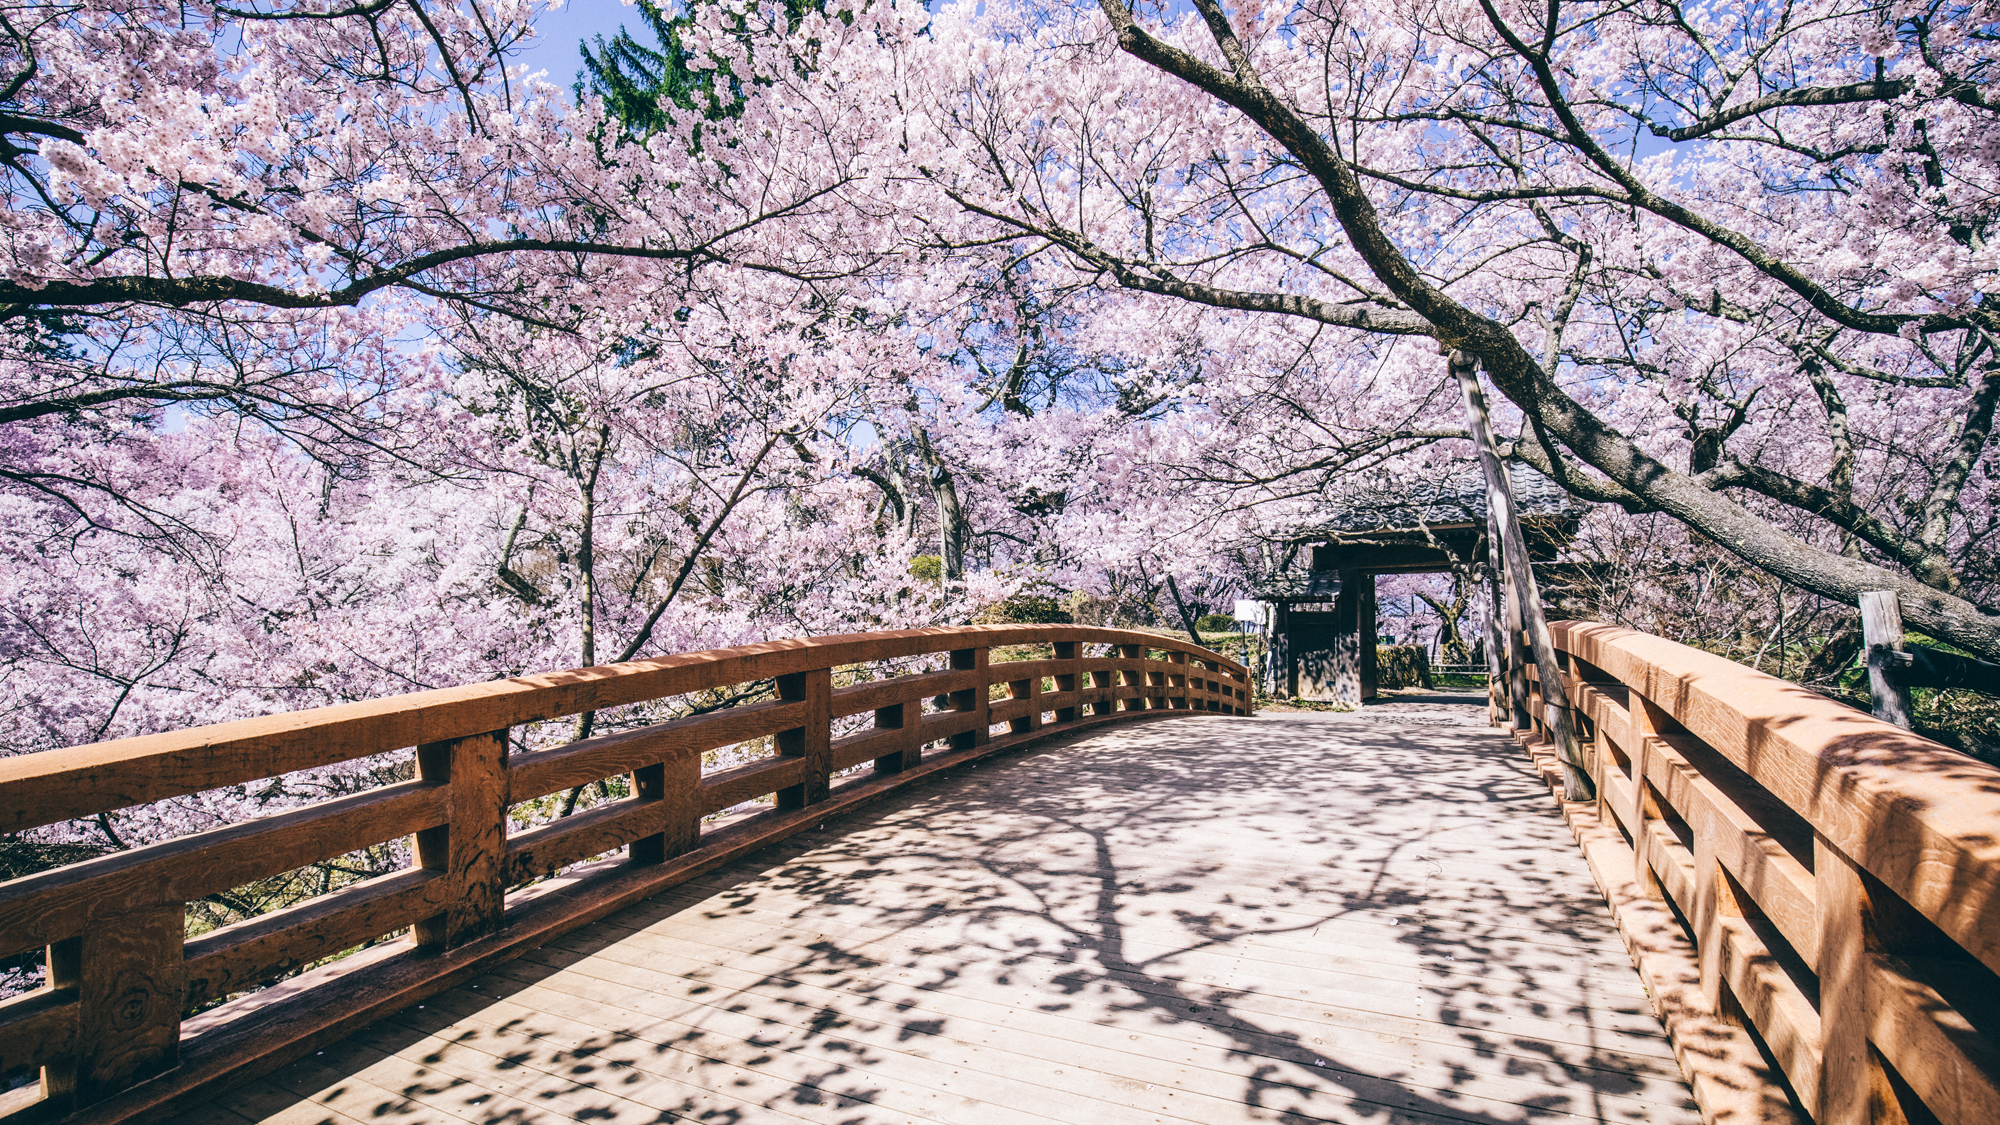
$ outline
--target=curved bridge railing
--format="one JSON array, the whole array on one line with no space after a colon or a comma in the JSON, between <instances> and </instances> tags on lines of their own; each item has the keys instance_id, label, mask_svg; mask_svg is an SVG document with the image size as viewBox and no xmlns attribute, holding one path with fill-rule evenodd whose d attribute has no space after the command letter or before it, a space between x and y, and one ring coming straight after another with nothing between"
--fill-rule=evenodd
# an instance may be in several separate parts
<instances>
[{"instance_id":1,"label":"curved bridge railing","mask_svg":"<svg viewBox=\"0 0 2000 1125\"><path fill-rule=\"evenodd\" d=\"M1803 688L1663 638L1603 625L1564 622L1553 627L1597 796L1595 802L1564 802L1566 812L1710 1121L2000 1122L2000 771ZM1552 783L1559 775L1545 729L1523 734Z\"/></svg>"},{"instance_id":2,"label":"curved bridge railing","mask_svg":"<svg viewBox=\"0 0 2000 1125\"><path fill-rule=\"evenodd\" d=\"M414 778L359 794L0 883L0 957L48 947L48 986L0 1004L0 1074L41 1067L41 1082L4 1095L0 1114L99 1121L159 1117L228 1082L263 1073L392 1011L462 982L490 965L931 773L1038 739L1102 723L1170 715L1249 714L1248 675L1238 662L1168 636L1071 626L975 626L791 640L439 690L0 760L0 831L8 833L415 747ZM388 841L414 836L413 867L185 940L188 902ZM770 678L778 697L545 749L509 753L511 727ZM509 806L621 774L632 795L510 835ZM931 654L947 656L948 669L835 687L835 670ZM704 752L770 736L773 754L732 768L703 771ZM989 662L995 646L1052 646L1048 658ZM257 986L404 930L412 940L381 943L257 990ZM713 814L773 793L776 807L717 818Z\"/></svg>"}]
</instances>

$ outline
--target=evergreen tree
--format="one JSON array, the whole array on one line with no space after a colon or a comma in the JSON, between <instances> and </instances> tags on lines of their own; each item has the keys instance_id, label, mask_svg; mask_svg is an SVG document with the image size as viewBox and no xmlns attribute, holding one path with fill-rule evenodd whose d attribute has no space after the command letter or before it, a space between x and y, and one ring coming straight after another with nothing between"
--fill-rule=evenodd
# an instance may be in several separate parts
<instances>
[{"instance_id":1,"label":"evergreen tree","mask_svg":"<svg viewBox=\"0 0 2000 1125\"><path fill-rule=\"evenodd\" d=\"M692 69L683 33L694 21L688 4L678 2L666 8L653 0L638 0L637 5L651 44L645 42L624 26L608 41L600 35L580 46L584 63L576 87L579 96L590 94L600 96L631 138L642 139L664 128L669 107L698 111L711 121L740 116L744 95L740 82L723 59L712 58L709 69ZM824 11L824 0L783 0L787 28L794 28L807 11ZM728 19L737 38L747 40L754 34L749 15L739 12ZM851 13L841 17L851 23Z\"/></svg>"}]
</instances>

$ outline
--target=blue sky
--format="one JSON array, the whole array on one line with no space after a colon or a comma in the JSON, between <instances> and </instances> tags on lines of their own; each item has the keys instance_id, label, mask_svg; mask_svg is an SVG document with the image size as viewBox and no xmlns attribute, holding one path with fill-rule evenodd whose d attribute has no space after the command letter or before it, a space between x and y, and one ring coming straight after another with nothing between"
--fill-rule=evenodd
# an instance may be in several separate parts
<instances>
[{"instance_id":1,"label":"blue sky","mask_svg":"<svg viewBox=\"0 0 2000 1125\"><path fill-rule=\"evenodd\" d=\"M520 59L533 69L547 71L546 80L566 88L571 86L581 65L579 43L598 34L608 39L624 24L641 24L637 9L618 0L568 0L551 7L537 20L538 36L531 48L522 52Z\"/></svg>"}]
</instances>

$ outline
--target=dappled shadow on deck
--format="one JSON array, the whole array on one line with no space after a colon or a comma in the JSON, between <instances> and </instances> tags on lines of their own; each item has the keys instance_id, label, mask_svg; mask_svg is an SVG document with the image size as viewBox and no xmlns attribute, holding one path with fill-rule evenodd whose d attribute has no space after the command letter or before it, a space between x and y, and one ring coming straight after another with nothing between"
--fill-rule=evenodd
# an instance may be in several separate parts
<instances>
[{"instance_id":1,"label":"dappled shadow on deck","mask_svg":"<svg viewBox=\"0 0 2000 1125\"><path fill-rule=\"evenodd\" d=\"M1552 801L1509 740L1483 728L1386 716L1301 715L1175 719L1030 749L915 788L617 915L220 1099L203 1120L390 1121L1040 1122L1525 1121L1567 1116L1614 1122L1698 1121L1657 1023Z\"/></svg>"}]
</instances>

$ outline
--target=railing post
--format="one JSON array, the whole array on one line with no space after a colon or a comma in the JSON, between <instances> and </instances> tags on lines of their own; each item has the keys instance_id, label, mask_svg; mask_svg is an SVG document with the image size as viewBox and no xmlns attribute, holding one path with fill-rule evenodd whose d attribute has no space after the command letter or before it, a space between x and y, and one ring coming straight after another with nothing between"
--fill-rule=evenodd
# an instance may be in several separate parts
<instances>
[{"instance_id":1,"label":"railing post","mask_svg":"<svg viewBox=\"0 0 2000 1125\"><path fill-rule=\"evenodd\" d=\"M1851 860L1816 831L1814 835L1814 889L1818 907L1819 943L1816 968L1819 982L1821 1046L1818 1090L1800 1092L1812 1110L1816 1125L1859 1125L1898 1120L1895 1098L1868 1038L1870 1018L1866 979L1876 943L1870 931L1867 883Z\"/></svg>"},{"instance_id":2,"label":"railing post","mask_svg":"<svg viewBox=\"0 0 2000 1125\"><path fill-rule=\"evenodd\" d=\"M906 735L898 749L891 753L874 759L874 771L879 774L900 773L917 765L921 758L921 746L909 740L915 735ZM895 704L875 710L875 728L879 730L906 730L914 725L910 718L910 708L921 708L921 703Z\"/></svg>"},{"instance_id":3,"label":"railing post","mask_svg":"<svg viewBox=\"0 0 2000 1125\"><path fill-rule=\"evenodd\" d=\"M1118 685L1138 689L1138 694L1131 698L1115 701L1118 710L1143 710L1146 706L1146 673L1130 669L1119 669ZM1143 645L1117 645L1120 658L1126 660L1143 660L1145 650Z\"/></svg>"},{"instance_id":4,"label":"railing post","mask_svg":"<svg viewBox=\"0 0 2000 1125\"><path fill-rule=\"evenodd\" d=\"M978 716L973 729L951 736L950 743L952 750L984 745L988 740L990 722L989 685L984 677L989 665L989 650L984 646L972 649L953 650L950 655L951 670L976 670L979 674L975 687L951 693L952 710L956 712L975 712Z\"/></svg>"},{"instance_id":5,"label":"railing post","mask_svg":"<svg viewBox=\"0 0 2000 1125\"><path fill-rule=\"evenodd\" d=\"M48 986L75 991L78 1004L78 1029L75 1049L67 1060L45 1067L43 1093L57 1112L95 1102L178 1065L181 1016L187 993L183 947L186 906L179 902L146 907L92 922L81 935L49 946Z\"/></svg>"},{"instance_id":6,"label":"railing post","mask_svg":"<svg viewBox=\"0 0 2000 1125\"><path fill-rule=\"evenodd\" d=\"M1695 935L1699 982L1704 1002L1711 1012L1724 1013L1727 930L1731 919L1742 919L1745 913L1718 848L1717 826L1704 817L1701 822L1692 825L1695 884L1690 923Z\"/></svg>"},{"instance_id":7,"label":"railing post","mask_svg":"<svg viewBox=\"0 0 2000 1125\"><path fill-rule=\"evenodd\" d=\"M822 668L777 677L778 694L781 700L804 700L810 703L808 718L803 726L778 733L775 746L781 756L806 758L806 779L800 783L777 791L777 807L781 809L801 809L825 799L830 791L831 758L830 739L831 715L831 668Z\"/></svg>"},{"instance_id":8,"label":"railing post","mask_svg":"<svg viewBox=\"0 0 2000 1125\"><path fill-rule=\"evenodd\" d=\"M416 833L416 855L419 868L440 872L453 884L445 912L417 921L412 934L419 947L434 950L450 948L498 930L503 921L506 866L505 817L507 793L506 760L509 731L503 730L420 745L415 756L419 779L439 781L448 787L447 822Z\"/></svg>"},{"instance_id":9,"label":"railing post","mask_svg":"<svg viewBox=\"0 0 2000 1125\"><path fill-rule=\"evenodd\" d=\"M1079 642L1054 642L1054 652L1056 660L1069 661L1068 672L1058 674L1055 679L1057 693L1074 693L1081 690L1080 657L1081 646ZM1072 706L1056 710L1057 723L1064 723L1076 721L1080 708L1073 702Z\"/></svg>"},{"instance_id":10,"label":"railing post","mask_svg":"<svg viewBox=\"0 0 2000 1125\"><path fill-rule=\"evenodd\" d=\"M1170 650L1167 654L1168 662L1180 666L1182 670L1178 672L1169 672L1166 676L1168 690L1166 694L1166 702L1170 708L1191 709L1191 704L1189 699L1187 670L1189 665L1189 658L1186 652L1178 650Z\"/></svg>"},{"instance_id":11,"label":"railing post","mask_svg":"<svg viewBox=\"0 0 2000 1125\"><path fill-rule=\"evenodd\" d=\"M1661 818L1653 798L1648 773L1655 745L1661 733L1677 725L1665 710L1634 691L1627 697L1633 743L1628 749L1632 770L1632 803L1623 820L1631 835L1634 854L1634 881L1654 900L1663 900L1665 896L1652 867L1652 837L1648 822Z\"/></svg>"},{"instance_id":12,"label":"railing post","mask_svg":"<svg viewBox=\"0 0 2000 1125\"><path fill-rule=\"evenodd\" d=\"M664 832L635 839L628 847L628 858L635 864L659 864L671 857L694 849L699 844L700 812L695 803L701 775L701 754L683 751L664 762L635 770L631 776L635 796L643 802L659 802L667 805Z\"/></svg>"},{"instance_id":13,"label":"railing post","mask_svg":"<svg viewBox=\"0 0 2000 1125\"><path fill-rule=\"evenodd\" d=\"M1122 680L1122 676L1112 670L1094 670L1088 673L1090 689L1110 689ZM1117 710L1117 701L1113 699L1104 699L1090 703L1090 713L1096 715L1108 715ZM1113 654L1120 653L1123 649L1113 648Z\"/></svg>"},{"instance_id":14,"label":"railing post","mask_svg":"<svg viewBox=\"0 0 2000 1125\"><path fill-rule=\"evenodd\" d=\"M1009 698L1013 700L1030 700L1029 712L1024 716L1009 720L1009 733L1022 733L1039 729L1042 724L1041 696L1041 677L1037 675L1026 679L1009 682Z\"/></svg>"}]
</instances>

